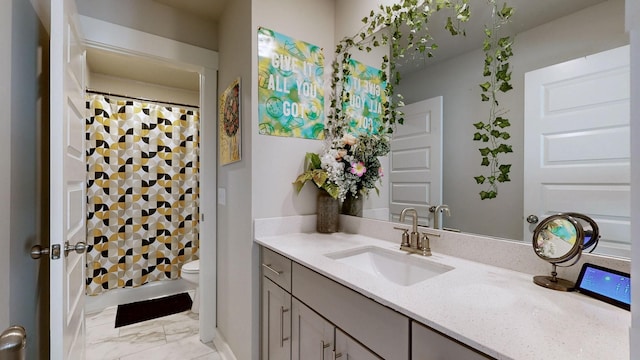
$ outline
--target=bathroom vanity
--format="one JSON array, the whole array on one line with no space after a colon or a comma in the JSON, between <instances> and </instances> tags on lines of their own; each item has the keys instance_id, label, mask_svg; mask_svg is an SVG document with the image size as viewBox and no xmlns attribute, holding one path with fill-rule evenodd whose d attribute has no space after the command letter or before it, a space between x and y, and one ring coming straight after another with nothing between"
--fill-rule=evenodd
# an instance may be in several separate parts
<instances>
[{"instance_id":1,"label":"bathroom vanity","mask_svg":"<svg viewBox=\"0 0 640 360\"><path fill-rule=\"evenodd\" d=\"M342 232L331 234L314 233L315 216L286 217L255 220L255 242L260 245L260 258L262 297L262 338L261 351L263 359L446 359L629 359L629 329L631 318L630 312L579 294L553 291L535 285L531 279L537 268L524 272L465 259L465 251L461 250L462 258L445 253L456 249L446 242L464 242L459 235L442 232L432 243L433 256L428 257L399 251L400 233L392 228L399 224L356 218L344 219ZM371 271L368 261L380 261L378 272ZM624 261L611 260L610 267L626 267ZM527 269L529 259L512 261ZM499 248L510 244L499 244L493 252L505 250ZM512 256L519 253L508 248ZM536 259L531 249L530 258Z\"/></svg>"}]
</instances>

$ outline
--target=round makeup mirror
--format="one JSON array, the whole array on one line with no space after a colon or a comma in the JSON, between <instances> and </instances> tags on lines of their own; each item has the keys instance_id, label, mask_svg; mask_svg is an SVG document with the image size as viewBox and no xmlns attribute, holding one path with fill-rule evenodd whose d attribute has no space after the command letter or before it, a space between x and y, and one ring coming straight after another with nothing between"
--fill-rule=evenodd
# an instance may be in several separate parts
<instances>
[{"instance_id":1,"label":"round makeup mirror","mask_svg":"<svg viewBox=\"0 0 640 360\"><path fill-rule=\"evenodd\" d=\"M538 224L533 235L533 249L537 256L546 261L552 264L552 271L550 276L534 276L534 283L541 286L556 290L565 291L569 291L573 289L575 285L573 282L563 279L557 277L557 266L571 266L578 260L584 247L585 233L582 223L586 221L580 217L570 215L570 213L560 213L546 218ZM593 238L593 232L590 232L590 238Z\"/></svg>"}]
</instances>

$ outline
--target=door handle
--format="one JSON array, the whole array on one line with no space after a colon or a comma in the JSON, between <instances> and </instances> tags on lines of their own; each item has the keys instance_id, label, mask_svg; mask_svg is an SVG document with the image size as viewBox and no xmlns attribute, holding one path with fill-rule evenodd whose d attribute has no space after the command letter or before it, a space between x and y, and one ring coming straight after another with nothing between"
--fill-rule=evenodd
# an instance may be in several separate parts
<instances>
[{"instance_id":1,"label":"door handle","mask_svg":"<svg viewBox=\"0 0 640 360\"><path fill-rule=\"evenodd\" d=\"M324 360L325 356L324 357L325 351L325 349L329 348L331 344L330 342L326 342L326 344L324 340L321 340L321 360Z\"/></svg>"},{"instance_id":2,"label":"door handle","mask_svg":"<svg viewBox=\"0 0 640 360\"><path fill-rule=\"evenodd\" d=\"M535 224L538 223L539 220L537 216L532 214L528 216L527 215L526 221L531 224Z\"/></svg>"},{"instance_id":3,"label":"door handle","mask_svg":"<svg viewBox=\"0 0 640 360\"><path fill-rule=\"evenodd\" d=\"M72 245L67 241L65 244L64 253L66 258L68 256L69 252L74 251L79 254L81 254L85 252L86 248L86 244L83 242L78 242L74 245Z\"/></svg>"},{"instance_id":4,"label":"door handle","mask_svg":"<svg viewBox=\"0 0 640 360\"><path fill-rule=\"evenodd\" d=\"M32 247L30 253L32 259L40 259L43 255L47 256L51 253L51 259L59 259L60 257L61 248L60 244L54 244L51 246L51 250L47 247L43 247L38 244Z\"/></svg>"}]
</instances>

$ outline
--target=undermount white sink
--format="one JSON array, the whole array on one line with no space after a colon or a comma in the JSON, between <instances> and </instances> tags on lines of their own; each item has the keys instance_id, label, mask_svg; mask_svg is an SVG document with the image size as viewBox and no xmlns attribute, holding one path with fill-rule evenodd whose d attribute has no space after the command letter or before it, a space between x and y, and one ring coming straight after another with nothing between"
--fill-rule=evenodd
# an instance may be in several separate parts
<instances>
[{"instance_id":1,"label":"undermount white sink","mask_svg":"<svg viewBox=\"0 0 640 360\"><path fill-rule=\"evenodd\" d=\"M372 246L367 246L324 255L334 260L348 265L360 270L403 286L409 286L444 273L453 269L452 267L435 263L423 258L417 258L418 255L412 255L396 252L378 247Z\"/></svg>"}]
</instances>

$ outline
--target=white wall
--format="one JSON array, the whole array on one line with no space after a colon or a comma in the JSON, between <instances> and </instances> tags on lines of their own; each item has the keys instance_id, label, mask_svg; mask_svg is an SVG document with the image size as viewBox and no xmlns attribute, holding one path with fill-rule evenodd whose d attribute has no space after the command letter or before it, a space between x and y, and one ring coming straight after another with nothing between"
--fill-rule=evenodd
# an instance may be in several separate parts
<instances>
[{"instance_id":1,"label":"white wall","mask_svg":"<svg viewBox=\"0 0 640 360\"><path fill-rule=\"evenodd\" d=\"M135 81L98 73L91 73L90 80L88 86L90 89L104 92L126 95L148 99L176 102L177 103L199 106L199 92L176 88L163 86L145 82Z\"/></svg>"},{"instance_id":2,"label":"white wall","mask_svg":"<svg viewBox=\"0 0 640 360\"><path fill-rule=\"evenodd\" d=\"M0 136L0 165L3 170L0 176L0 243L4 250L0 256L0 285L2 289L0 297L0 331L11 325L20 324L26 328L30 340L27 349L27 358L37 358L40 339L38 335L39 325L37 321L39 293L37 287L39 283L38 270L41 265L46 266L47 262L36 262L29 257L29 248L38 242L37 203L38 186L37 175L37 152L38 114L42 111L38 107L38 49L40 38L41 24L31 2L2 0L3 12L0 16L3 26L0 33L1 47L6 50L0 57L0 78L3 88L0 101L5 115L1 118L3 130Z\"/></svg>"},{"instance_id":3,"label":"white wall","mask_svg":"<svg viewBox=\"0 0 640 360\"><path fill-rule=\"evenodd\" d=\"M11 193L10 172L5 170L11 168L11 137L9 131L0 131L0 167L6 171L0 171L0 248L9 249L11 244L10 237L10 197ZM0 293L0 332L10 325L10 297L11 293L10 282L10 261L11 255L9 251L0 251L0 288L6 289ZM4 49L10 49L12 33L12 0L1 0L0 5L4 10L0 13L0 46ZM11 84L11 52L3 50L0 54L0 84ZM12 87L4 85L0 89L0 109L11 109ZM9 130L11 126L11 118L3 115L0 119L0 128Z\"/></svg>"},{"instance_id":4,"label":"white wall","mask_svg":"<svg viewBox=\"0 0 640 360\"><path fill-rule=\"evenodd\" d=\"M424 70L405 76L398 90L405 96L405 102L410 103L440 95L444 96L444 148L443 201L451 207L453 216L444 218L445 226L460 229L467 232L517 239L522 239L523 179L523 132L524 96L522 90L524 86L524 72L627 44L629 39L624 30L624 0L611 0L519 34L515 37L514 56L509 60L513 69L512 80L513 90L503 95L501 105L510 110L507 115L512 125L509 129L514 152L504 159L512 164L511 182L499 184L499 196L492 200L480 200L478 192L483 189L472 179L486 169L480 166L479 143L472 140L475 129L472 124L485 118L488 111L479 98L479 84L485 81L481 74L484 55L480 50L469 52L453 59L437 63ZM496 230L495 219L501 219L500 230Z\"/></svg>"},{"instance_id":5,"label":"white wall","mask_svg":"<svg viewBox=\"0 0 640 360\"><path fill-rule=\"evenodd\" d=\"M218 41L217 24L207 20L174 9L166 5L150 0L112 0L108 1L96 0L78 0L77 5L80 14L99 19L112 23L196 46L212 50L218 50Z\"/></svg>"},{"instance_id":6,"label":"white wall","mask_svg":"<svg viewBox=\"0 0 640 360\"><path fill-rule=\"evenodd\" d=\"M218 204L217 230L217 262L218 266L217 289L218 304L217 311L217 329L227 342L237 359L258 359L258 343L259 321L256 313L259 296L257 281L257 253L252 244L251 188L252 178L251 165L252 161L251 144L253 135L251 126L252 94L251 66L253 62L251 47L252 26L250 21L251 13L251 0L238 0L228 3L219 25L220 70L218 77L218 93L222 93L235 78L241 77L241 103L242 161L224 166L218 166L218 188L226 190L226 205Z\"/></svg>"},{"instance_id":7,"label":"white wall","mask_svg":"<svg viewBox=\"0 0 640 360\"><path fill-rule=\"evenodd\" d=\"M626 28L630 32L631 44L631 159L640 159L640 70L640 23L640 3L636 0L626 0ZM632 246L631 276L632 286L632 299L631 303L632 325L630 331L631 359L640 358L640 290L640 247L636 244ZM640 234L640 187L640 179L639 160L631 162L631 225L631 234Z\"/></svg>"}]
</instances>

